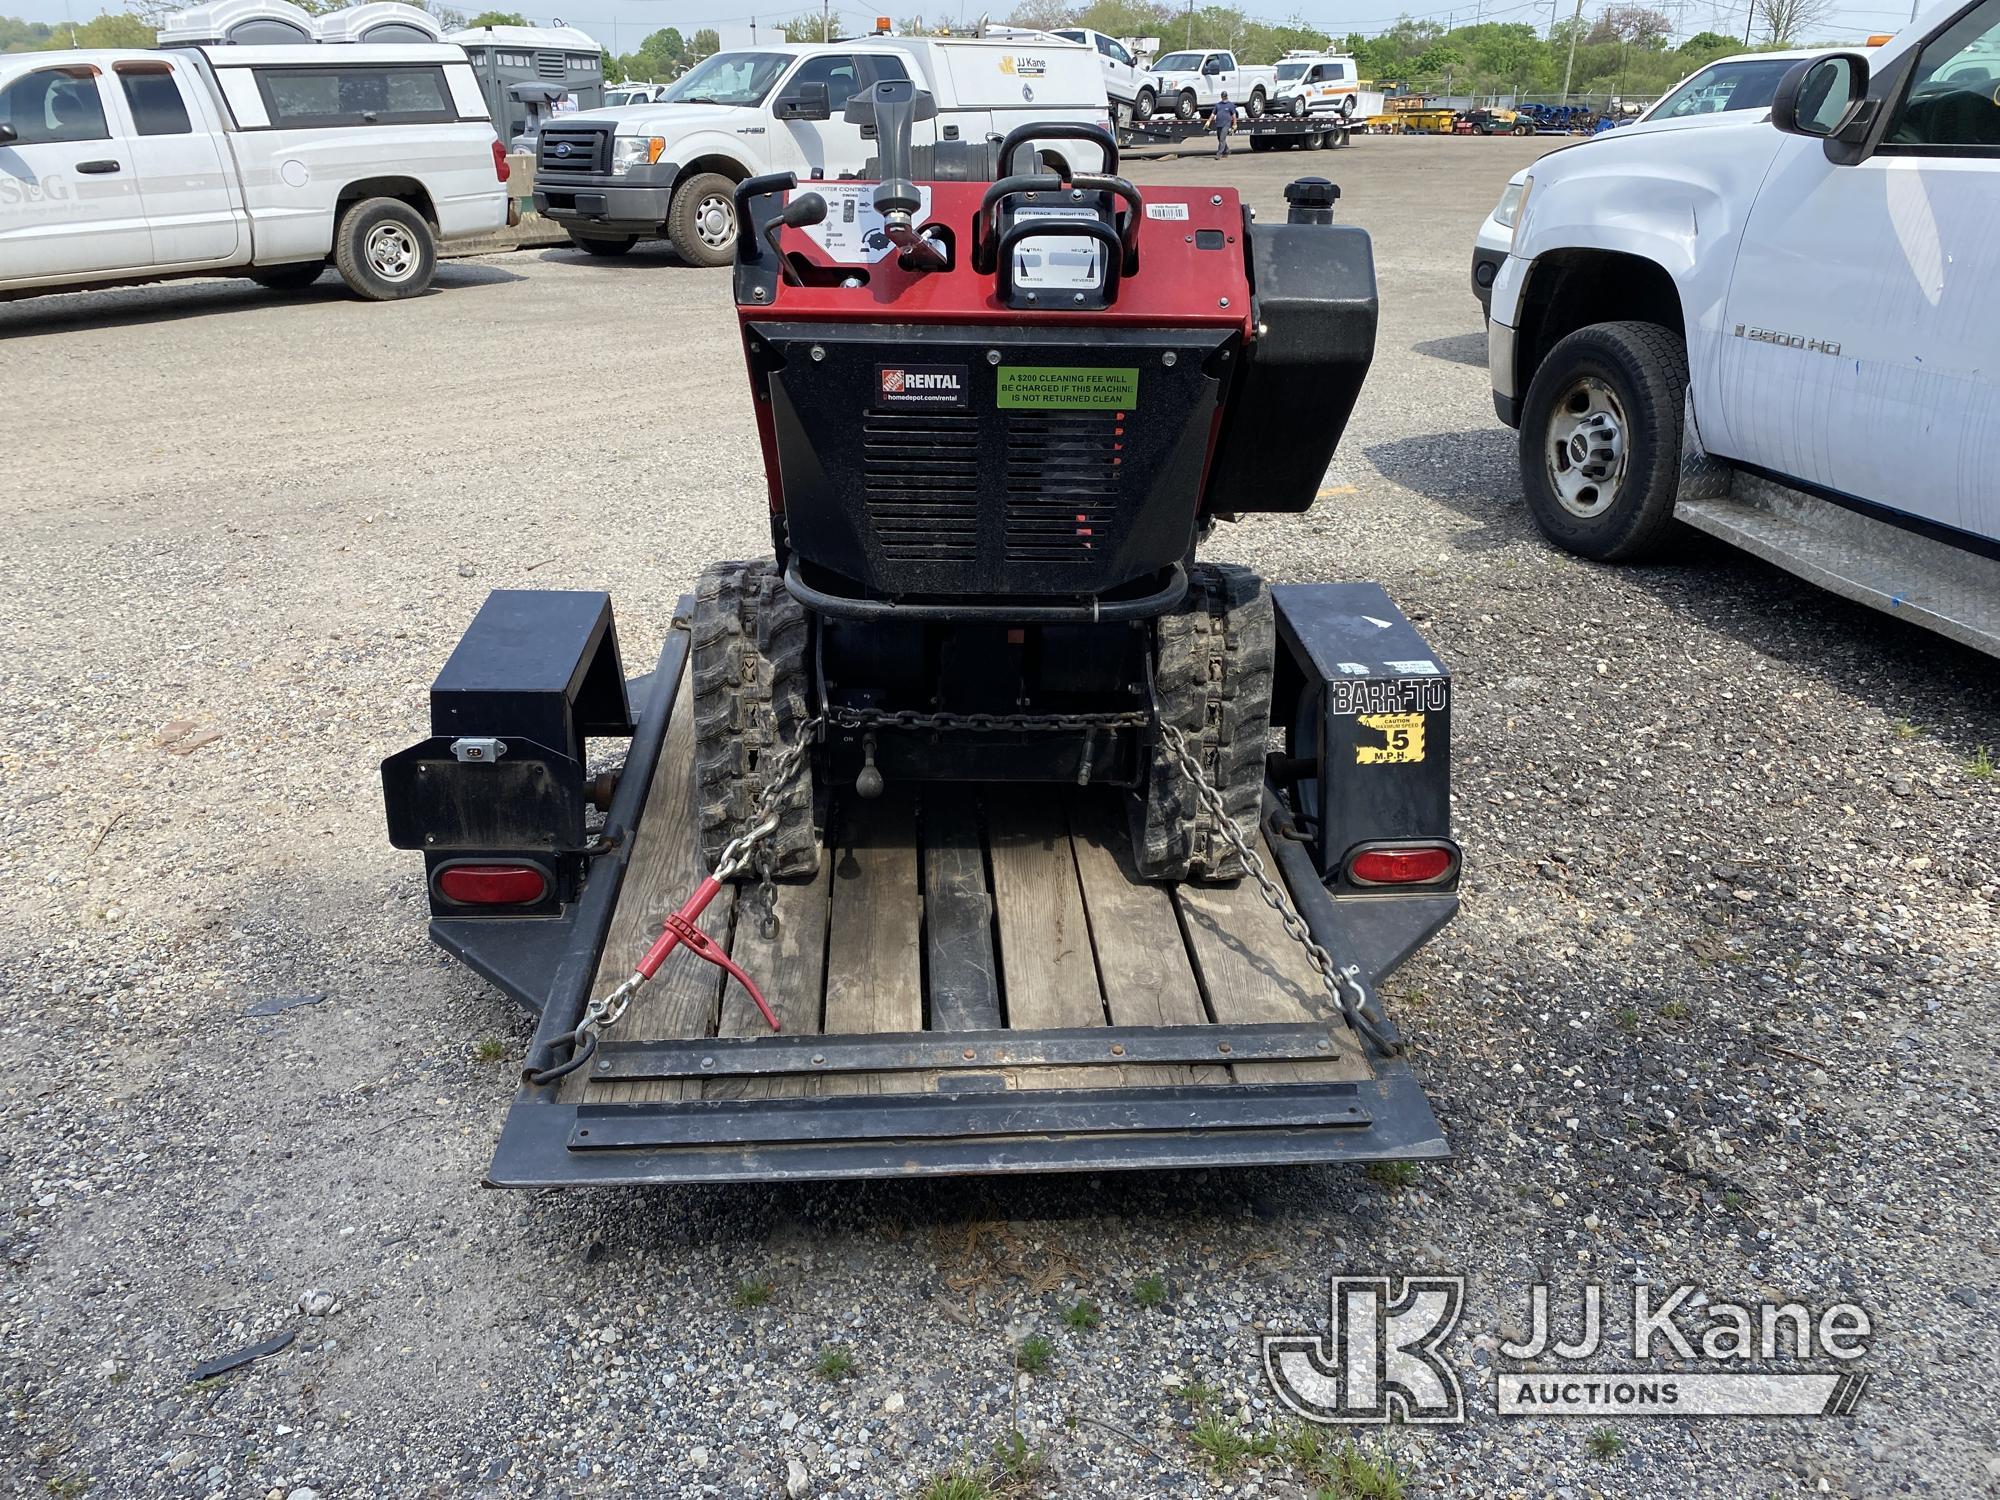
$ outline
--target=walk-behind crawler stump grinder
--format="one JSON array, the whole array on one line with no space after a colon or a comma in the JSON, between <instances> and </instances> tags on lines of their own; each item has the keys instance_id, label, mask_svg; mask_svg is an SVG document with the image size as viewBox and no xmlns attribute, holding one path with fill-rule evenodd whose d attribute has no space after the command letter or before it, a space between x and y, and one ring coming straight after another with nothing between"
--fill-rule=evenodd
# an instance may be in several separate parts
<instances>
[{"instance_id":1,"label":"walk-behind crawler stump grinder","mask_svg":"<svg viewBox=\"0 0 2000 1500\"><path fill-rule=\"evenodd\" d=\"M492 593L433 687L431 737L383 763L392 841L425 854L434 940L541 1016L488 1180L497 1185L805 1178L1432 1157L1446 1147L1375 992L1382 979L1456 913L1459 852L1449 835L1449 676L1379 586L1266 584L1246 569L1194 560L1215 522L1311 506L1372 357L1377 305L1368 236L1334 224L1331 183L1294 182L1287 223L1256 225L1231 189L1135 189L1107 132L1073 124L1023 127L1001 143L910 144L932 101L905 82L883 82L846 103L881 152L868 181L800 183L788 173L741 183L735 293L768 484L773 556L711 565L675 615L656 671L627 682L606 595L541 591ZM629 739L622 765L591 741Z\"/></svg>"}]
</instances>

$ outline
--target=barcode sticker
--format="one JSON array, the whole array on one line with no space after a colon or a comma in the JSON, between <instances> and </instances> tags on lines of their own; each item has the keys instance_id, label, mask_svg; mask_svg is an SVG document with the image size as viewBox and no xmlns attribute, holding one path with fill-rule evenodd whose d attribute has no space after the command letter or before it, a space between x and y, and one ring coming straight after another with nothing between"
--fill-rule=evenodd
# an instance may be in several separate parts
<instances>
[{"instance_id":1,"label":"barcode sticker","mask_svg":"<svg viewBox=\"0 0 2000 1500\"><path fill-rule=\"evenodd\" d=\"M1189 207L1184 203L1148 203L1145 208L1146 216L1151 219L1184 221L1189 219Z\"/></svg>"}]
</instances>

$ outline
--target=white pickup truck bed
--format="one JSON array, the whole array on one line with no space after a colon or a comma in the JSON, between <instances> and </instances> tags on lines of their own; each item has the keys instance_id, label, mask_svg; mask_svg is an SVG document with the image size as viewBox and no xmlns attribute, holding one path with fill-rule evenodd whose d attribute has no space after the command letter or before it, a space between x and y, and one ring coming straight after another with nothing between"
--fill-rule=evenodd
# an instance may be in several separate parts
<instances>
[{"instance_id":1,"label":"white pickup truck bed","mask_svg":"<svg viewBox=\"0 0 2000 1500\"><path fill-rule=\"evenodd\" d=\"M506 167L470 66L456 45L357 45L53 51L0 57L0 297L192 275L241 273L277 284L303 284L332 261L356 293L379 300L415 294L429 283L439 241L493 231L507 221Z\"/></svg>"}]
</instances>

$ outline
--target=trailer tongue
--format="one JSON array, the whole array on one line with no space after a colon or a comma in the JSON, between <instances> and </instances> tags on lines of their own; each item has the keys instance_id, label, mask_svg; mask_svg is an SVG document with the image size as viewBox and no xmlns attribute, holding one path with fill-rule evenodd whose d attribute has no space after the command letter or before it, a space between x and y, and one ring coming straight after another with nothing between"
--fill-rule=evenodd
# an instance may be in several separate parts
<instances>
[{"instance_id":1,"label":"trailer tongue","mask_svg":"<svg viewBox=\"0 0 2000 1500\"><path fill-rule=\"evenodd\" d=\"M1372 354L1376 303L1367 236L1331 225L1331 185L1295 183L1291 223L1255 226L1229 191L1139 190L1117 175L1117 146L1094 126L1026 127L1000 147L934 148L919 187L908 140L928 101L906 83L881 83L846 106L882 143L880 183L742 183L736 295L769 481L774 557L712 566L676 613L657 670L627 687L604 595L530 592L491 595L433 689L433 736L383 764L393 843L425 852L434 939L542 1017L488 1180L506 1186L1185 1166L1437 1156L1446 1148L1376 993L1381 980L1456 913L1459 853L1448 832L1449 674L1373 584L1280 586L1193 558L1215 519L1310 506ZM1103 172L997 175L1053 139L1102 156ZM591 739L630 737L616 776L589 776Z\"/></svg>"}]
</instances>

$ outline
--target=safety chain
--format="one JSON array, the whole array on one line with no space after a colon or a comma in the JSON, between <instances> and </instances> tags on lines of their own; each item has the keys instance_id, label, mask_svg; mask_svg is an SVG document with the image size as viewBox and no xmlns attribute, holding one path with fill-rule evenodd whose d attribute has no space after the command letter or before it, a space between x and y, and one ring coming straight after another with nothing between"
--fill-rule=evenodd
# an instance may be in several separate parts
<instances>
[{"instance_id":1,"label":"safety chain","mask_svg":"<svg viewBox=\"0 0 2000 1500\"><path fill-rule=\"evenodd\" d=\"M807 748L825 721L816 715L800 723L791 743L768 763L771 771L756 799L757 820L724 846L702 891L721 886L755 865L761 868L767 889L767 919L775 919L775 889L764 847L780 825L782 806L799 774L808 766ZM526 1081L539 1087L552 1083L587 1064L595 1053L602 1033L618 1023L653 972L643 965L611 991L590 1001L576 1028L551 1040L552 1051L569 1044L572 1054L564 1063L525 1072ZM670 933L675 930L677 916L685 929L680 939L692 947L700 932L690 924L701 908L684 909L666 923ZM741 978L746 977L724 958L721 965ZM704 908L708 899L698 891L696 898ZM751 985L751 992L762 1008L762 998Z\"/></svg>"},{"instance_id":2,"label":"safety chain","mask_svg":"<svg viewBox=\"0 0 2000 1500\"><path fill-rule=\"evenodd\" d=\"M1313 937L1309 928L1229 812L1220 791L1211 782L1181 729L1162 720L1158 726L1160 738L1211 814L1258 887L1264 900L1278 915L1287 933L1303 947L1319 973L1327 992L1350 1025L1387 1057L1401 1052L1401 1042L1387 1035L1367 1011L1373 1001L1359 979L1359 965L1339 966L1328 950Z\"/></svg>"},{"instance_id":3,"label":"safety chain","mask_svg":"<svg viewBox=\"0 0 2000 1500\"><path fill-rule=\"evenodd\" d=\"M1045 732L1154 727L1182 774L1186 776L1290 937L1300 944L1317 969L1327 992L1350 1026L1384 1055L1397 1055L1403 1047L1368 1013L1373 1001L1360 981L1358 964L1342 968L1318 941L1238 825L1180 729L1144 710L1062 714L1009 714L894 711L834 707L801 723L792 742L770 762L771 772L757 798L758 819L722 849L709 882L719 886L754 866L759 870L767 925L775 923L775 889L766 845L780 823L780 808L804 766L811 738L828 722L843 729L963 730L977 732ZM551 1047L572 1046L572 1056L562 1064L526 1073L529 1083L547 1085L582 1067L595 1055L601 1033L618 1023L651 973L641 969L605 995L591 1001L575 1029L554 1039Z\"/></svg>"},{"instance_id":4,"label":"safety chain","mask_svg":"<svg viewBox=\"0 0 2000 1500\"><path fill-rule=\"evenodd\" d=\"M931 712L912 710L887 711L838 706L828 710L833 726L843 729L894 728L908 730L945 730L989 733L1012 732L1061 732L1087 729L1118 728L1145 729L1152 725L1155 717L1147 710L1057 714L1014 714Z\"/></svg>"}]
</instances>

